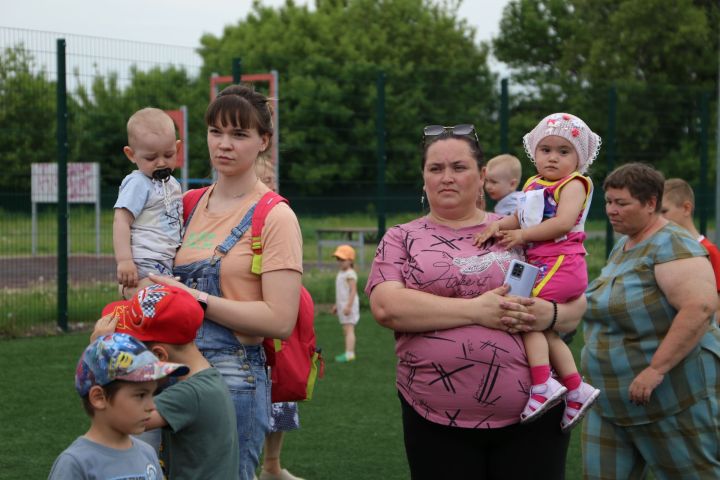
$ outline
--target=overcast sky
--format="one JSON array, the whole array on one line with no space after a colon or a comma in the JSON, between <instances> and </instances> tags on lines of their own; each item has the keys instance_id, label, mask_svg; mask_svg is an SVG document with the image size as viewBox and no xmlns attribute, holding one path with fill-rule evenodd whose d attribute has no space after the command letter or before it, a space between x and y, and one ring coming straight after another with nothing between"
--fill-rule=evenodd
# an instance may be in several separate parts
<instances>
[{"instance_id":1,"label":"overcast sky","mask_svg":"<svg viewBox=\"0 0 720 480\"><path fill-rule=\"evenodd\" d=\"M225 26L244 18L251 9L252 0L27 0L0 0L0 26L71 34L86 35L191 47L199 47L199 39L205 32L220 37ZM477 30L476 41L487 40L496 35L503 8L509 0L464 0L460 13ZM282 6L285 0L262 0L263 5ZM296 4L315 4L314 0L295 0Z\"/></svg>"}]
</instances>

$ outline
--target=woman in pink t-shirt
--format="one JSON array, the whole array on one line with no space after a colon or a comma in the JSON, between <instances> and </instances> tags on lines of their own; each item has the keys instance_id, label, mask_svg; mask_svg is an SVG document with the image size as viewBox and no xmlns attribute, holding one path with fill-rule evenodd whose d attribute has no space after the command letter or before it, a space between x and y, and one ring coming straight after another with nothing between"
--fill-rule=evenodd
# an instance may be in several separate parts
<instances>
[{"instance_id":1,"label":"woman in pink t-shirt","mask_svg":"<svg viewBox=\"0 0 720 480\"><path fill-rule=\"evenodd\" d=\"M424 190L430 209L428 215L388 230L379 244L366 287L372 311L378 323L395 331L398 362L396 383L401 403L406 452L413 479L462 477L483 478L562 478L569 436L560 431L561 406L554 409L534 423L523 425L518 424L532 382L520 332L545 330L551 326L558 331L571 331L576 327L585 308L584 298L554 308L549 301L505 296L504 275L512 258L520 258L522 252L493 245L477 250L472 238L500 216L476 209L476 197L484 182L482 151L472 125L426 127L422 167Z\"/></svg>"}]
</instances>

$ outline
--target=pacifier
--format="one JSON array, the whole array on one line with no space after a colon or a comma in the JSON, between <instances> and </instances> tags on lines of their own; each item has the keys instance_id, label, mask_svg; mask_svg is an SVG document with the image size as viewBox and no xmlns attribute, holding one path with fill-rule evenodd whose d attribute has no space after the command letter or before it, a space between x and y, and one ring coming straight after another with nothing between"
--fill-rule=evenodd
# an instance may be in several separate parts
<instances>
[{"instance_id":1,"label":"pacifier","mask_svg":"<svg viewBox=\"0 0 720 480\"><path fill-rule=\"evenodd\" d=\"M172 171L170 168L163 168L165 169L160 169L153 171L152 175L152 179L166 182L171 175Z\"/></svg>"}]
</instances>

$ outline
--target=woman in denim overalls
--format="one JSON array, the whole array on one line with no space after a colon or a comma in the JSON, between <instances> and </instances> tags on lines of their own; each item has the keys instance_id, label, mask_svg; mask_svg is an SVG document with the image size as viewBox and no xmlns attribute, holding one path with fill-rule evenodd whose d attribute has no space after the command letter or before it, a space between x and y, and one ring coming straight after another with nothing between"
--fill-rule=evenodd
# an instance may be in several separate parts
<instances>
[{"instance_id":1,"label":"woman in denim overalls","mask_svg":"<svg viewBox=\"0 0 720 480\"><path fill-rule=\"evenodd\" d=\"M286 204L277 205L269 213L263 231L263 254L261 276L251 273L252 254L248 230L255 204L268 189L258 178L254 166L258 155L268 148L272 134L271 114L267 98L245 86L232 86L223 90L209 106L205 118L208 128L208 146L212 166L217 173L217 180L200 199L187 223L183 243L176 256L174 273L197 299L206 305L205 319L197 335L196 344L213 366L219 369L227 383L235 405L241 453L240 480L253 479L265 437L269 431L270 387L262 343L263 337L284 338L291 334L298 311L302 270L302 238L296 217ZM180 286L172 279L152 276L152 281Z\"/></svg>"}]
</instances>

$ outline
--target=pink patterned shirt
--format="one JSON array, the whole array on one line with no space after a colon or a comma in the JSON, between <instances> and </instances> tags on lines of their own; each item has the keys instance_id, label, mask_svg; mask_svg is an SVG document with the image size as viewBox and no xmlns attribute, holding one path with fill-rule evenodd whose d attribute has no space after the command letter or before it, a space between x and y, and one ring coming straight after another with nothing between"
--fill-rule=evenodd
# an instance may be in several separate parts
<instances>
[{"instance_id":1,"label":"pink patterned shirt","mask_svg":"<svg viewBox=\"0 0 720 480\"><path fill-rule=\"evenodd\" d=\"M396 385L401 395L421 416L435 423L462 428L497 428L516 423L527 400L530 384L529 369L521 336L477 325L420 333L396 333L396 354L398 358ZM422 218L389 229L379 244L365 291L369 296L375 286L386 281L397 281L409 288L440 296L471 298L502 285L509 263L514 258L522 258L518 250L509 251L495 245L482 249L473 245L474 235L501 216L489 212L482 224L456 230Z\"/></svg>"}]
</instances>

